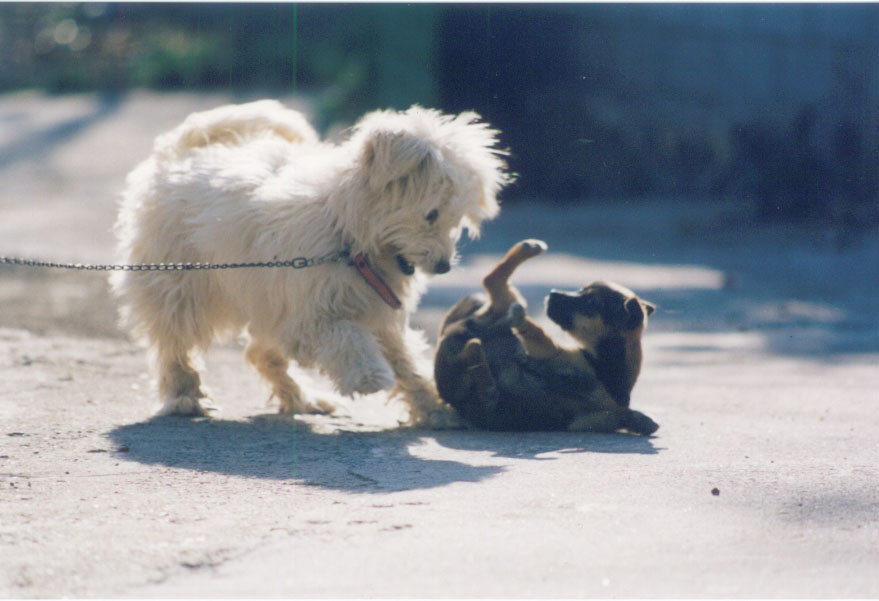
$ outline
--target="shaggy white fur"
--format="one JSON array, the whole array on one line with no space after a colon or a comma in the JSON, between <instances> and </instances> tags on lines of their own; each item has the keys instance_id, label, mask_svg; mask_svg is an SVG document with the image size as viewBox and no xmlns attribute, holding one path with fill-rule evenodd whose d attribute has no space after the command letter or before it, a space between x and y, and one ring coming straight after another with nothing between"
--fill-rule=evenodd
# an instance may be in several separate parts
<instances>
[{"instance_id":1,"label":"shaggy white fur","mask_svg":"<svg viewBox=\"0 0 879 601\"><path fill-rule=\"evenodd\" d=\"M497 134L471 112L453 116L415 106L404 112L380 111L366 115L340 144L323 143L302 115L271 99L192 114L179 127L157 138L152 155L130 173L116 228L124 259L131 263L174 262L238 263L325 256L350 246L350 256L361 253L402 302L402 309L391 309L348 262L340 261L303 269L263 268L199 271L121 272L112 275L112 285L122 304L123 324L148 342L157 371L164 414L204 415L210 407L191 354L206 349L219 334L246 331L250 340L244 356L271 385L284 413L332 411L332 407L308 401L286 371L291 358L305 367L318 366L345 396L393 388L409 404L411 424L433 424L442 413L427 366L418 365L427 348L423 336L409 327L408 316L416 307L428 274L447 272L455 258L455 245L464 228L475 237L483 220L494 217L499 209L495 194L511 180L497 145Z\"/></svg>"}]
</instances>

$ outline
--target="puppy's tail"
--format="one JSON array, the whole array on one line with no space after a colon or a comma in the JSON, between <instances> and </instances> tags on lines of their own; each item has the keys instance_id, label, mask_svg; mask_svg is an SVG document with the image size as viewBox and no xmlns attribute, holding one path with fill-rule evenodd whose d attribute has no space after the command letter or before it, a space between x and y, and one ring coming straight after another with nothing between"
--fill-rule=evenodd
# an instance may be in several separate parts
<instances>
[{"instance_id":1,"label":"puppy's tail","mask_svg":"<svg viewBox=\"0 0 879 601\"><path fill-rule=\"evenodd\" d=\"M319 136L301 112L285 108L282 104L274 100L261 100L245 104L221 106L215 109L190 114L178 127L158 137L155 144L155 152L161 156L171 157L180 155L189 150L215 144L237 145L252 137L269 134L277 136L293 143L318 142Z\"/></svg>"}]
</instances>

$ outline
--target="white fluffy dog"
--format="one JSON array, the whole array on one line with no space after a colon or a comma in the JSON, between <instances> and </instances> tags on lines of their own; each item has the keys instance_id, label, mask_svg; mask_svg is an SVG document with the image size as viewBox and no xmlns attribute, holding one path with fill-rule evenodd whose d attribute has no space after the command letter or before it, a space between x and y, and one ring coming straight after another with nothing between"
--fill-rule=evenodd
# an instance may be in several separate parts
<instances>
[{"instance_id":1,"label":"white fluffy dog","mask_svg":"<svg viewBox=\"0 0 879 601\"><path fill-rule=\"evenodd\" d=\"M366 115L340 144L323 143L304 117L275 101L265 100L192 114L177 128L157 138L152 155L129 175L116 230L127 263L242 263L330 257L343 258L303 268L284 267L171 271L130 271L114 273L111 284L122 303L123 322L137 335L148 341L158 374L163 414L203 415L210 409L191 355L206 348L220 333L247 331L249 342L244 356L270 384L284 413L330 411L331 407L309 401L286 371L291 358L304 367L318 366L346 396L392 389L408 403L411 424L430 422L432 412L442 413L432 384L417 363L426 346L422 335L408 328L408 316L416 308L427 275L447 272L455 257L455 245L464 228L474 237L482 221L495 216L499 209L495 194L511 179L496 143L497 134L472 113L452 116L414 106L405 112L379 111Z\"/></svg>"}]
</instances>

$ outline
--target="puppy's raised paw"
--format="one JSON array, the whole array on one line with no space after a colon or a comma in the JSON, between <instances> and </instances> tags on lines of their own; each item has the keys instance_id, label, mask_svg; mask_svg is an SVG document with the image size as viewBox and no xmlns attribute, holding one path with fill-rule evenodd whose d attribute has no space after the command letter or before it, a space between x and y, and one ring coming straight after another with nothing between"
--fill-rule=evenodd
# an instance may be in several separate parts
<instances>
[{"instance_id":1,"label":"puppy's raised paw","mask_svg":"<svg viewBox=\"0 0 879 601\"><path fill-rule=\"evenodd\" d=\"M548 246L545 242L537 239L527 239L518 243L515 252L523 258L531 258L540 254L541 254L547 250Z\"/></svg>"},{"instance_id":2,"label":"puppy's raised paw","mask_svg":"<svg viewBox=\"0 0 879 601\"><path fill-rule=\"evenodd\" d=\"M487 361L485 355L483 346L479 338L472 338L464 345L460 357L468 366L473 366L486 363Z\"/></svg>"}]
</instances>

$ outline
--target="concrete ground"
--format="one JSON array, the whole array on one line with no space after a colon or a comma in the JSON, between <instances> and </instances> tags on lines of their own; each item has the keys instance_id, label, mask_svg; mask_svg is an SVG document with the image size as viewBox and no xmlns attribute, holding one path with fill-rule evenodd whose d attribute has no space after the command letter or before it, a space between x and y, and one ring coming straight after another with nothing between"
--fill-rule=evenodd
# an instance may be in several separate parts
<instances>
[{"instance_id":1,"label":"concrete ground","mask_svg":"<svg viewBox=\"0 0 879 601\"><path fill-rule=\"evenodd\" d=\"M735 206L663 202L576 207L530 204L508 205L477 241L462 245L463 263L434 281L414 319L433 339L440 315L462 294L476 289L481 275L512 242L536 236L549 242L550 252L524 265L514 279L529 300L531 315L541 315L542 298L551 287L574 288L601 277L619 281L660 306L645 335L645 363L632 403L662 425L655 436L414 430L395 428L401 409L378 394L353 401L337 398L315 373L300 374L314 393L344 405L338 416L281 418L266 403L268 392L244 362L237 344L219 345L206 356L206 380L223 412L213 419L150 418L156 402L143 351L121 333L101 274L0 267L0 597L879 597L879 288L879 236L856 239L754 224ZM148 153L152 138L193 111L233 99L221 96L135 94L115 99L23 93L0 97L0 253L79 262L112 260L115 201L127 171Z\"/></svg>"}]
</instances>

